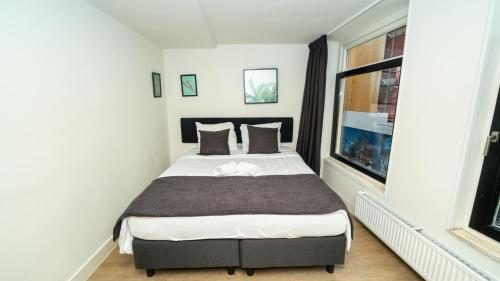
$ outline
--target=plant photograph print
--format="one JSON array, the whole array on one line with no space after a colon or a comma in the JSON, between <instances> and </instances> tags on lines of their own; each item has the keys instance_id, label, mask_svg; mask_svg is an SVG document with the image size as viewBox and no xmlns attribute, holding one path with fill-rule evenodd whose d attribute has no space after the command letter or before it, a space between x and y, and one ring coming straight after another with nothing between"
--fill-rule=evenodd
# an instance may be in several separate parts
<instances>
[{"instance_id":1,"label":"plant photograph print","mask_svg":"<svg viewBox=\"0 0 500 281\"><path fill-rule=\"evenodd\" d=\"M274 103L278 103L278 89L277 68L268 68L264 69L244 69L244 96L246 105L247 104Z\"/></svg>"}]
</instances>

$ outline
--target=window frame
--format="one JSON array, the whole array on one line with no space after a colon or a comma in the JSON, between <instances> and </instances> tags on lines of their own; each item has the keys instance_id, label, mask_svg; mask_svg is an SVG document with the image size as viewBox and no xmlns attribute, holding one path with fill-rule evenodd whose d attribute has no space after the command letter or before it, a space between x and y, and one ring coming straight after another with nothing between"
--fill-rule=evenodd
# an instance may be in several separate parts
<instances>
[{"instance_id":1,"label":"window frame","mask_svg":"<svg viewBox=\"0 0 500 281\"><path fill-rule=\"evenodd\" d=\"M387 178L362 167L354 162L349 161L336 153L339 121L339 111L341 80L348 77L378 71L385 69L397 67L402 67L403 56L399 56L379 62L363 66L337 73L335 81L334 107L333 116L330 156L355 169L371 177L380 182L385 184ZM396 108L397 110L397 103Z\"/></svg>"},{"instance_id":2,"label":"window frame","mask_svg":"<svg viewBox=\"0 0 500 281\"><path fill-rule=\"evenodd\" d=\"M344 42L340 48L340 57L338 66L340 70L345 71L347 70L347 56L348 50L378 37L391 31L399 28L403 26L407 25L407 17L406 16L399 18L390 23L380 27L376 28L371 31L362 33L364 35L359 35L349 40L344 41Z\"/></svg>"},{"instance_id":3,"label":"window frame","mask_svg":"<svg viewBox=\"0 0 500 281\"><path fill-rule=\"evenodd\" d=\"M490 238L500 242L500 228L496 227L492 225L492 218L496 213L496 209L498 201L498 193L500 189L500 186L488 186L484 185L482 186L478 185L478 189L475 195L475 199L468 226L473 229ZM492 175L493 178L496 175Z\"/></svg>"},{"instance_id":4,"label":"window frame","mask_svg":"<svg viewBox=\"0 0 500 281\"><path fill-rule=\"evenodd\" d=\"M473 229L490 238L500 242L500 228L492 225L492 217L495 219L494 215L497 214L498 195L500 192L500 185L497 184L500 182L496 177L499 175L492 169L496 169L500 164L497 161L494 166L487 165L488 157L490 155L486 155L483 162L474 201L470 215L468 226ZM494 116L500 114L500 88L495 105ZM497 129L499 125L498 120L494 117L491 127ZM493 152L498 153L498 148ZM490 154L492 149L490 148Z\"/></svg>"}]
</instances>

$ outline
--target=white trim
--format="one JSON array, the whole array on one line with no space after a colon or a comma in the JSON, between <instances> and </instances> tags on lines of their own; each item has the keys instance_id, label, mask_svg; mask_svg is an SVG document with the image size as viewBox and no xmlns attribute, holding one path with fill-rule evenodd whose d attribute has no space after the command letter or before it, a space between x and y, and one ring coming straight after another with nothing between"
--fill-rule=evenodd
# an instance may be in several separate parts
<instances>
[{"instance_id":1,"label":"white trim","mask_svg":"<svg viewBox=\"0 0 500 281\"><path fill-rule=\"evenodd\" d=\"M334 153L341 154L340 148L341 144L341 136L342 126L337 125L342 124L344 119L344 110L338 110L337 113L338 111L337 121L336 132L332 131L332 135L334 132L336 137L335 142L335 149ZM340 79L339 88L334 90L334 96L337 91L339 96L338 99L338 104L339 108L344 108L345 100L345 95L346 83L347 79ZM334 98L335 100L335 95Z\"/></svg>"},{"instance_id":2,"label":"white trim","mask_svg":"<svg viewBox=\"0 0 500 281\"><path fill-rule=\"evenodd\" d=\"M347 49L349 49L353 47L361 44L371 40L388 32L396 29L405 25L407 21L407 15L395 19L384 25L373 30L369 32L356 37L342 45Z\"/></svg>"},{"instance_id":3,"label":"white trim","mask_svg":"<svg viewBox=\"0 0 500 281\"><path fill-rule=\"evenodd\" d=\"M385 0L377 0L366 7L348 19L343 22L339 25L334 28L327 33L327 37L328 36L340 29L344 26L358 17L362 15L368 11L372 8L384 1Z\"/></svg>"},{"instance_id":4,"label":"white trim","mask_svg":"<svg viewBox=\"0 0 500 281\"><path fill-rule=\"evenodd\" d=\"M468 227L458 228L447 230L450 234L459 239L474 249L494 260L497 262L500 262L500 245L497 241L490 238L475 230Z\"/></svg>"},{"instance_id":5,"label":"white trim","mask_svg":"<svg viewBox=\"0 0 500 281\"><path fill-rule=\"evenodd\" d=\"M117 243L113 242L112 237L110 237L97 249L95 253L91 255L87 261L67 280L72 281L84 281L88 279L91 275L107 257L113 250L116 247Z\"/></svg>"}]
</instances>

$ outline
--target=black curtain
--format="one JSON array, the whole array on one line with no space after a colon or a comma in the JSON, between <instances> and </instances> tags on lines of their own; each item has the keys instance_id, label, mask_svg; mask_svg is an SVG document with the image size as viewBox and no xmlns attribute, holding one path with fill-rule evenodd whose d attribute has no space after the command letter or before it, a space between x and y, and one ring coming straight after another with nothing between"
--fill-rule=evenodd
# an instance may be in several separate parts
<instances>
[{"instance_id":1,"label":"black curtain","mask_svg":"<svg viewBox=\"0 0 500 281\"><path fill-rule=\"evenodd\" d=\"M320 156L322 131L323 121L327 62L327 35L322 35L321 37L309 44L309 55L307 67L305 86L304 90L298 138L296 151L301 155L303 159L315 173L319 175L320 169Z\"/></svg>"}]
</instances>

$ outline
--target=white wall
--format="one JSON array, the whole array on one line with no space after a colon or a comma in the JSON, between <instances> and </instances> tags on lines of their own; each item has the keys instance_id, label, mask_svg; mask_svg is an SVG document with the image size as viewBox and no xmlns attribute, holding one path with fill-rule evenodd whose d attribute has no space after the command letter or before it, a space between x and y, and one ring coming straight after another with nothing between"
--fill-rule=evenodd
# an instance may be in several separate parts
<instances>
[{"instance_id":1,"label":"white wall","mask_svg":"<svg viewBox=\"0 0 500 281\"><path fill-rule=\"evenodd\" d=\"M490 10L490 16L492 19L489 32L490 35L485 43L486 49L482 58L483 67L476 85L478 94L476 99L472 104L474 109L470 111L467 125L469 129L466 139L467 143L464 152L464 158L457 188L458 192L455 192L455 197L454 208L450 217L450 225L454 227L459 227L469 222L471 213L483 162L484 156L485 136L489 134L490 129L499 89L500 81L500 2L496 1L494 6Z\"/></svg>"},{"instance_id":2,"label":"white wall","mask_svg":"<svg viewBox=\"0 0 500 281\"><path fill-rule=\"evenodd\" d=\"M297 137L308 56L308 45L219 45L216 49L178 49L164 50L165 77L168 113L171 158L172 162L195 145L181 143L180 118L185 117L294 117L294 142L288 145L294 148ZM243 94L243 68L278 67L278 88L279 102L275 104L245 105ZM197 74L198 97L181 97L180 74Z\"/></svg>"},{"instance_id":3,"label":"white wall","mask_svg":"<svg viewBox=\"0 0 500 281\"><path fill-rule=\"evenodd\" d=\"M1 280L66 280L102 246L108 244L115 221L131 200L167 166L169 156L166 135L166 112L165 99L152 99L151 71L163 72L161 49L84 1L47 0L43 1L25 1L17 0L0 2L0 200Z\"/></svg>"},{"instance_id":4,"label":"white wall","mask_svg":"<svg viewBox=\"0 0 500 281\"><path fill-rule=\"evenodd\" d=\"M453 237L447 232L452 214L455 196L460 197L462 192L456 188L460 187L461 174L468 173L462 167L469 137L480 138L485 136L470 136L469 127L475 107L476 100L483 94L492 95L492 93L479 91L481 83L490 83L492 79L498 81L497 72L481 76L483 54L484 54L492 1L488 0L468 1L443 1L419 0L410 2L407 36L391 157L385 195L380 193L371 187L370 183L358 179L354 180L351 172L337 165L330 159L325 160L324 179L344 197L353 203L356 190L368 190L380 196L394 210L407 219L420 226L427 232L494 276L500 279L500 267L497 263ZM326 94L333 96L333 91Z\"/></svg>"}]
</instances>

